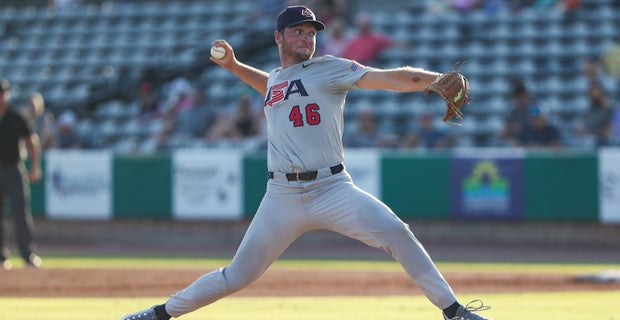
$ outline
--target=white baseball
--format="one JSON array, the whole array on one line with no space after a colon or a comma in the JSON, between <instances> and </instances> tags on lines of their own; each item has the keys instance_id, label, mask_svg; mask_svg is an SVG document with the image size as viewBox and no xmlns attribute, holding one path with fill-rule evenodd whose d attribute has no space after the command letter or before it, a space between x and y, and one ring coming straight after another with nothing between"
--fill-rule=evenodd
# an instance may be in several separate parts
<instances>
[{"instance_id":1,"label":"white baseball","mask_svg":"<svg viewBox=\"0 0 620 320\"><path fill-rule=\"evenodd\" d=\"M223 47L217 46L212 46L210 50L210 55L217 59L222 59L225 57L226 53L225 49Z\"/></svg>"}]
</instances>

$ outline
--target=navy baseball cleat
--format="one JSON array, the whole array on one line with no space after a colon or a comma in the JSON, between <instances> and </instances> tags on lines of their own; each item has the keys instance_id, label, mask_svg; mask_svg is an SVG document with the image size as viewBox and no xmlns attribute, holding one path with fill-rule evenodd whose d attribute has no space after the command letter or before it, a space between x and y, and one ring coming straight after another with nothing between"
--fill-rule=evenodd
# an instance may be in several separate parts
<instances>
[{"instance_id":1,"label":"navy baseball cleat","mask_svg":"<svg viewBox=\"0 0 620 320\"><path fill-rule=\"evenodd\" d=\"M120 319L123 320L159 320L155 312L154 307L156 306L153 306L153 307L133 313L127 315Z\"/></svg>"},{"instance_id":2,"label":"navy baseball cleat","mask_svg":"<svg viewBox=\"0 0 620 320\"><path fill-rule=\"evenodd\" d=\"M492 319L481 316L473 312L488 310L491 306L485 306L481 300L474 300L470 302L465 306L460 306L457 311L455 317L451 318L446 317L446 315L442 313L444 320L492 320Z\"/></svg>"}]
</instances>

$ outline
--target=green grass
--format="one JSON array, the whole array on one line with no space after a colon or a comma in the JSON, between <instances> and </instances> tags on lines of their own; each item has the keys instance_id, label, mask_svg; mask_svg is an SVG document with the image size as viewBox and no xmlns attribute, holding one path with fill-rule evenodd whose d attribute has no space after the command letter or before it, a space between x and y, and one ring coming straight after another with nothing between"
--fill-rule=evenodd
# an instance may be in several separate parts
<instances>
[{"instance_id":1,"label":"green grass","mask_svg":"<svg viewBox=\"0 0 620 320\"><path fill-rule=\"evenodd\" d=\"M44 263L44 268L200 268L208 270L224 266L231 262L229 258L210 259L191 257L124 257L80 256L67 256L57 255L55 256L46 256ZM441 272L473 272L496 273L510 272L525 273L568 274L594 273L611 269L620 269L620 264L602 263L582 263L526 262L522 263L510 262L495 263L487 262L440 262L436 263ZM397 262L390 260L296 260L282 259L275 262L272 268L276 269L323 270L360 270L399 271L403 269ZM21 261L15 261L16 267L21 267Z\"/></svg>"},{"instance_id":2,"label":"green grass","mask_svg":"<svg viewBox=\"0 0 620 320\"><path fill-rule=\"evenodd\" d=\"M392 320L422 320L441 319L439 311L422 295L410 296L352 297L228 297L212 305L182 317L183 320L213 319L222 320L318 320L375 320L379 319ZM486 315L497 320L549 319L566 320L620 320L620 309L614 301L620 301L620 291L602 291L598 292L527 293L501 294L494 293L459 296L462 302L480 298L493 307ZM52 298L0 297L0 318L15 320L77 320L118 319L123 315L166 300L166 297L151 298ZM136 257L65 255L58 254L45 257L44 268L171 268L196 268L213 269L229 263L230 259L208 259L192 257L161 257L156 256ZM591 273L620 268L618 264L576 263L509 263L439 262L438 267L444 272L512 272L554 274L568 274ZM372 261L328 260L293 260L283 259L276 262L272 268L289 269L363 270L402 270L399 264L393 261L376 260ZM15 260L16 268L21 267L21 262Z\"/></svg>"},{"instance_id":3,"label":"green grass","mask_svg":"<svg viewBox=\"0 0 620 320\"><path fill-rule=\"evenodd\" d=\"M184 320L214 319L221 320L291 320L375 320L379 319L392 320L420 320L441 319L439 311L422 296L405 297L400 296L380 297L325 297L263 298L230 297L180 318ZM463 301L482 297L493 308L483 313L493 319L510 320L537 319L555 320L620 320L620 311L614 301L620 301L620 291L606 292L548 293L497 294L466 295L460 296ZM0 298L0 307L3 319L20 320L89 320L118 319L124 314L165 300L165 298L65 298Z\"/></svg>"}]
</instances>

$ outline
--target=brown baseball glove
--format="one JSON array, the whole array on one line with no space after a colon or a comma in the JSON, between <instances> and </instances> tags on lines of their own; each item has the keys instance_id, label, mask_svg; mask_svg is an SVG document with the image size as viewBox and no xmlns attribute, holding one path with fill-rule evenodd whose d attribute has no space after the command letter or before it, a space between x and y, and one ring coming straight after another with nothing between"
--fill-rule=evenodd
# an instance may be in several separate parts
<instances>
[{"instance_id":1,"label":"brown baseball glove","mask_svg":"<svg viewBox=\"0 0 620 320\"><path fill-rule=\"evenodd\" d=\"M457 122L453 122L450 120L454 117L460 120L463 118L462 106L469 101L469 84L467 78L460 73L460 71L464 63L457 69L442 74L435 79L424 91L427 97L432 93L436 93L446 101L447 109L443 119L443 121L449 124L457 126L463 125Z\"/></svg>"}]
</instances>

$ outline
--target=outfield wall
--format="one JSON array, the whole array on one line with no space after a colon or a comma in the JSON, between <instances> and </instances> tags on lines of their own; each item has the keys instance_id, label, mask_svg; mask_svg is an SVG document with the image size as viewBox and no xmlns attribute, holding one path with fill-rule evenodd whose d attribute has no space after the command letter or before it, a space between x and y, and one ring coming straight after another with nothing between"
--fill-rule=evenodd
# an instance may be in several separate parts
<instances>
[{"instance_id":1,"label":"outfield wall","mask_svg":"<svg viewBox=\"0 0 620 320\"><path fill-rule=\"evenodd\" d=\"M539 221L584 221L610 223L620 223L620 185L620 150L604 149L599 152L538 152L508 149L470 149L439 153L384 152L373 150L347 150L347 168L358 185L380 198L404 219L426 219L441 220L464 219ZM237 151L199 150L179 150L170 155L150 156L119 156L106 151L50 151L43 156L44 180L32 186L32 207L35 215L53 219L77 219L104 220L130 218L154 218L184 220L239 220L253 215L265 190L266 178L266 157L262 154L247 154Z\"/></svg>"}]
</instances>

